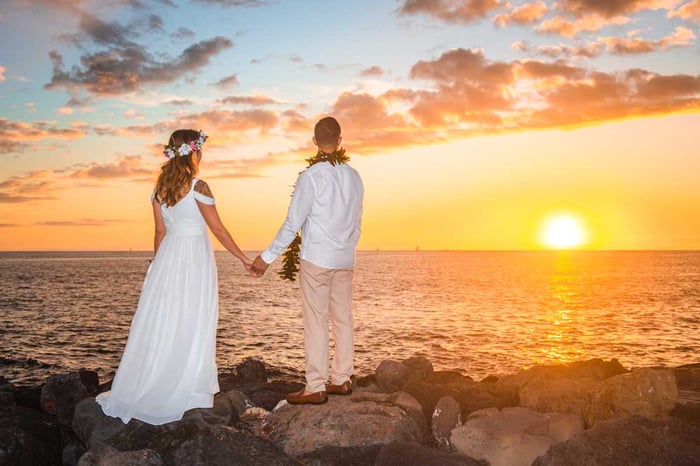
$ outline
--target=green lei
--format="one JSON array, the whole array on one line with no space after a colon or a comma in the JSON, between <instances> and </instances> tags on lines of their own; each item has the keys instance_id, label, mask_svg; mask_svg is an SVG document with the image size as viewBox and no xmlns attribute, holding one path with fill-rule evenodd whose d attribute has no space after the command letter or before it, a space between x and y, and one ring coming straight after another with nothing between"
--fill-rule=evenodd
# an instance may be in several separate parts
<instances>
[{"instance_id":1,"label":"green lei","mask_svg":"<svg viewBox=\"0 0 700 466\"><path fill-rule=\"evenodd\" d=\"M299 259L301 240L301 236L298 231L296 236L288 247L283 256L282 266L281 270L277 272L279 277L283 280L296 281L296 275L299 270ZM319 150L316 155L305 160L308 164L307 168L317 163L324 162L328 162L332 165L347 163L350 158L346 154L344 148L340 148L332 153L326 153Z\"/></svg>"}]
</instances>

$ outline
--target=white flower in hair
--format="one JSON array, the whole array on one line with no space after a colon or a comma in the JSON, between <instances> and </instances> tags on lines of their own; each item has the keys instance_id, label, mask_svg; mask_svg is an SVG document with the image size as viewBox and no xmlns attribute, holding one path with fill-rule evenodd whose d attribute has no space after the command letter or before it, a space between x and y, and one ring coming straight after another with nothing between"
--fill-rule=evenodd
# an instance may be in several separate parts
<instances>
[{"instance_id":1,"label":"white flower in hair","mask_svg":"<svg viewBox=\"0 0 700 466\"><path fill-rule=\"evenodd\" d=\"M171 147L166 146L164 150L164 154L166 157L170 159L174 158L176 154L175 153Z\"/></svg>"},{"instance_id":2,"label":"white flower in hair","mask_svg":"<svg viewBox=\"0 0 700 466\"><path fill-rule=\"evenodd\" d=\"M179 147L178 151L181 156L184 156L190 154L192 151L192 149L188 144L184 143Z\"/></svg>"}]
</instances>

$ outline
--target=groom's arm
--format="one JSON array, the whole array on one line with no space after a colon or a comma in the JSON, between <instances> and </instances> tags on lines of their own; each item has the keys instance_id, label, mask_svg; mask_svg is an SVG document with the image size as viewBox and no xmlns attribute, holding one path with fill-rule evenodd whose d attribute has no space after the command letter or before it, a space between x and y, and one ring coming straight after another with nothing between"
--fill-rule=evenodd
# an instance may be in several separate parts
<instances>
[{"instance_id":1,"label":"groom's arm","mask_svg":"<svg viewBox=\"0 0 700 466\"><path fill-rule=\"evenodd\" d=\"M261 253L260 258L267 264L271 264L287 248L301 228L310 212L314 201L314 192L313 181L307 172L302 172L302 174L298 177L288 210L286 218L273 240L266 250Z\"/></svg>"}]
</instances>

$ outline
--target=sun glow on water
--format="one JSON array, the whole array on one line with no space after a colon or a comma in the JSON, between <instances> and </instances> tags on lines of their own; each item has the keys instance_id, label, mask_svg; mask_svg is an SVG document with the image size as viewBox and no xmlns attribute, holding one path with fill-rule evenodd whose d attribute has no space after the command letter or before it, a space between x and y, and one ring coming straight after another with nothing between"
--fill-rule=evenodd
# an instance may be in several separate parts
<instances>
[{"instance_id":1,"label":"sun glow on water","mask_svg":"<svg viewBox=\"0 0 700 466\"><path fill-rule=\"evenodd\" d=\"M553 249L567 249L579 247L585 243L587 239L586 231L582 226L580 221L576 217L569 215L557 215L547 220L542 232L542 243L546 246Z\"/></svg>"}]
</instances>

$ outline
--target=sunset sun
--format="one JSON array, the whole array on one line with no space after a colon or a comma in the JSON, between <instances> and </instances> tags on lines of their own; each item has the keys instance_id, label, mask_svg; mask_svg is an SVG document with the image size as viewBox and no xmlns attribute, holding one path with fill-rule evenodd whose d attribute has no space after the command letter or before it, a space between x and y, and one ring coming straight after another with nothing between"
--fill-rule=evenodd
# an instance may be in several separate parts
<instances>
[{"instance_id":1,"label":"sunset sun","mask_svg":"<svg viewBox=\"0 0 700 466\"><path fill-rule=\"evenodd\" d=\"M542 243L548 247L554 249L566 249L578 247L586 241L586 233L579 220L573 216L567 215L557 215L546 221L542 233Z\"/></svg>"}]
</instances>

